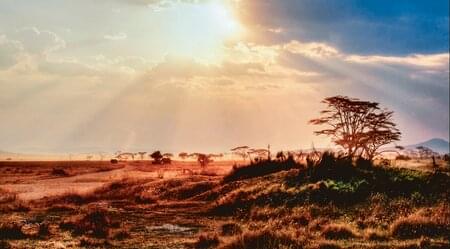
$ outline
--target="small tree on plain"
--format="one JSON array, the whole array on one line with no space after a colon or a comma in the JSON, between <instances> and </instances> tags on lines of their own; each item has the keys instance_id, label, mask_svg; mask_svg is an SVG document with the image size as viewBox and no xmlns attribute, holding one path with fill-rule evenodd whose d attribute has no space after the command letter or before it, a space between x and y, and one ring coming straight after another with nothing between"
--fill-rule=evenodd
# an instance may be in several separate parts
<instances>
[{"instance_id":1,"label":"small tree on plain","mask_svg":"<svg viewBox=\"0 0 450 249\"><path fill-rule=\"evenodd\" d=\"M144 157L147 152L138 152L136 153L140 156L140 160L144 160Z\"/></svg>"},{"instance_id":2,"label":"small tree on plain","mask_svg":"<svg viewBox=\"0 0 450 249\"><path fill-rule=\"evenodd\" d=\"M250 148L249 146L237 146L239 147L232 148L231 151L232 153L241 157L242 157L243 161L245 162L247 158L250 158L250 162L251 161L250 154L251 149Z\"/></svg>"},{"instance_id":3,"label":"small tree on plain","mask_svg":"<svg viewBox=\"0 0 450 249\"><path fill-rule=\"evenodd\" d=\"M150 156L153 160L153 162L151 163L156 164L161 164L162 162L163 155L162 155L160 151L156 151L151 154L150 155Z\"/></svg>"},{"instance_id":4,"label":"small tree on plain","mask_svg":"<svg viewBox=\"0 0 450 249\"><path fill-rule=\"evenodd\" d=\"M210 156L205 154L199 153L197 155L197 161L199 162L200 166L204 168L210 163L213 161Z\"/></svg>"},{"instance_id":5,"label":"small tree on plain","mask_svg":"<svg viewBox=\"0 0 450 249\"><path fill-rule=\"evenodd\" d=\"M178 154L178 157L184 160L188 157L189 157L189 154L185 152L182 152Z\"/></svg>"}]
</instances>

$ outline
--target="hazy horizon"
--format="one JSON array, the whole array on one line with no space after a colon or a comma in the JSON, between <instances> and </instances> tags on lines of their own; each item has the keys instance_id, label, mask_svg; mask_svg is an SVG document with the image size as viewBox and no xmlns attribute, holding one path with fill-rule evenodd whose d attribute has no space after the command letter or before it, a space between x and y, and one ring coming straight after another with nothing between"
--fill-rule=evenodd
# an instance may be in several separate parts
<instances>
[{"instance_id":1,"label":"hazy horizon","mask_svg":"<svg viewBox=\"0 0 450 249\"><path fill-rule=\"evenodd\" d=\"M105 151L142 149L149 151L158 149L172 151L226 151L235 146L266 147L269 143L273 148L289 149L333 146L328 138L315 136L312 132L317 129L306 122L315 117L324 106L320 101L326 96L343 95L379 102L382 107L394 111L394 119L402 133L401 145L415 144L434 138L449 139L449 1L344 1L172 0L117 0L105 1L69 0L42 0L36 1L4 0L0 5L0 150L17 153L34 151L68 153L85 148L100 148Z\"/></svg>"}]
</instances>

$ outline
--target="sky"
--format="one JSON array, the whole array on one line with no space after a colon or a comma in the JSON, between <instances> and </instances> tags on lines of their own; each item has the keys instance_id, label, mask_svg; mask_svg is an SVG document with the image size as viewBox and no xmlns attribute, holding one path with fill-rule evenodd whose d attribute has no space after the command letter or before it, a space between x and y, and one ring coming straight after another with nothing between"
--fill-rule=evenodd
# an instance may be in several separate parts
<instances>
[{"instance_id":1,"label":"sky","mask_svg":"<svg viewBox=\"0 0 450 249\"><path fill-rule=\"evenodd\" d=\"M312 134L317 128L308 124L308 120L315 118L324 107L319 101L328 96L343 95L379 102L381 106L395 112L394 119L402 133L401 145L413 144L435 137L449 139L449 2L445 0L368 0L364 1L348 0L115 0L1 0L0 6L0 147L3 151L31 153L54 153L143 150L222 152L239 145L293 149L332 146L330 139Z\"/></svg>"}]
</instances>

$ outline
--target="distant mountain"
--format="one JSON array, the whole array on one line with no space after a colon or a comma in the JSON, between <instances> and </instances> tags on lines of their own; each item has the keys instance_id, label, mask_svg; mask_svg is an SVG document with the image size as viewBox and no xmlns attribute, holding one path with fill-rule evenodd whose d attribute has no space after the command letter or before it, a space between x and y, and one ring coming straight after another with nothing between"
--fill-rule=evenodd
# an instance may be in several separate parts
<instances>
[{"instance_id":1,"label":"distant mountain","mask_svg":"<svg viewBox=\"0 0 450 249\"><path fill-rule=\"evenodd\" d=\"M427 147L438 153L443 154L449 153L449 142L443 139L438 138L434 138L427 141L420 143L412 145L404 146L408 149L414 149L419 146L422 146Z\"/></svg>"}]
</instances>

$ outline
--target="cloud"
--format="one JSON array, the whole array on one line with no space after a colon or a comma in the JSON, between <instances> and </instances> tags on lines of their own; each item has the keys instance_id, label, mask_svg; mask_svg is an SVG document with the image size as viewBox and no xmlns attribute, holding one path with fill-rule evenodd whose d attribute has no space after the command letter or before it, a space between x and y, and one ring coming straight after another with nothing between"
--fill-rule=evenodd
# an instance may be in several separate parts
<instances>
[{"instance_id":1,"label":"cloud","mask_svg":"<svg viewBox=\"0 0 450 249\"><path fill-rule=\"evenodd\" d=\"M313 42L301 42L294 40L284 45L283 46L284 50L291 52L289 53L297 54L301 54L306 56L317 57L332 57L339 56L340 54L339 50L325 43Z\"/></svg>"},{"instance_id":2,"label":"cloud","mask_svg":"<svg viewBox=\"0 0 450 249\"><path fill-rule=\"evenodd\" d=\"M46 55L50 53L55 52L62 49L66 47L66 42L59 36L55 33L51 31L46 30L42 30L35 27L27 27L18 29L15 33L11 34L12 38L21 42L26 52L37 55Z\"/></svg>"},{"instance_id":3,"label":"cloud","mask_svg":"<svg viewBox=\"0 0 450 249\"><path fill-rule=\"evenodd\" d=\"M22 44L20 42L8 39L5 35L0 35L0 70L8 68L16 64L19 59L19 55L23 50Z\"/></svg>"},{"instance_id":4,"label":"cloud","mask_svg":"<svg viewBox=\"0 0 450 249\"><path fill-rule=\"evenodd\" d=\"M432 54L428 55L422 54L414 54L401 57L397 56L385 56L373 55L369 56L351 55L347 57L347 61L359 63L370 63L374 64L378 63L382 64L401 65L405 65L414 66L431 69L436 69L443 70L448 69L449 53L441 53L437 54Z\"/></svg>"},{"instance_id":5,"label":"cloud","mask_svg":"<svg viewBox=\"0 0 450 249\"><path fill-rule=\"evenodd\" d=\"M285 43L295 39L304 42L324 42L330 44L347 53L366 54L378 54L405 55L415 53L427 54L448 51L449 47L448 42L449 38L448 31L448 16L449 2L445 0L437 0L430 3L418 0L404 1L391 1L387 0L375 1L367 1L313 0L298 1L292 0L281 1L275 0L247 0L238 2L240 19L251 32L249 39L255 43L266 44L274 44ZM271 32L274 30L283 30L283 32Z\"/></svg>"},{"instance_id":6,"label":"cloud","mask_svg":"<svg viewBox=\"0 0 450 249\"><path fill-rule=\"evenodd\" d=\"M103 39L115 41L120 40L125 40L127 38L127 34L122 32L115 34L110 34L102 36L105 38Z\"/></svg>"}]
</instances>

